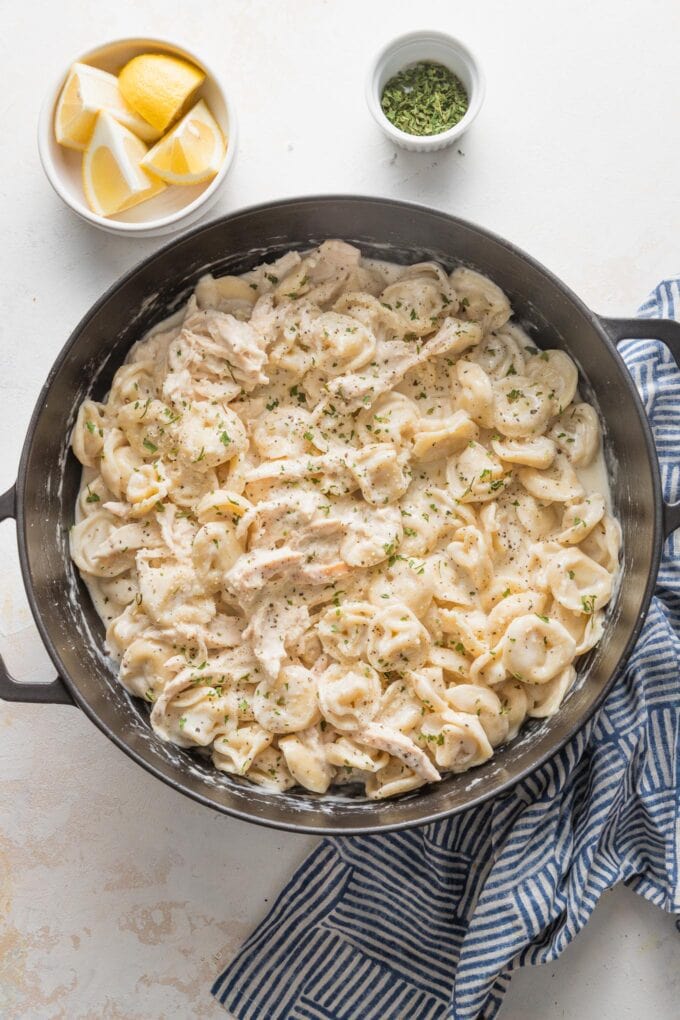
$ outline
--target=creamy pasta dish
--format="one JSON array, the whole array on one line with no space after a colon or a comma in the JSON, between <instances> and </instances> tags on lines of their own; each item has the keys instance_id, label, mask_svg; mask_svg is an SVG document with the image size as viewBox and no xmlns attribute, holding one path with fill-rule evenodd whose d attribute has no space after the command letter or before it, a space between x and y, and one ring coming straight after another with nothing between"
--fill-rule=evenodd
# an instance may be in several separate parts
<instances>
[{"instance_id":1,"label":"creamy pasta dish","mask_svg":"<svg viewBox=\"0 0 680 1020\"><path fill-rule=\"evenodd\" d=\"M72 556L106 625L106 642L126 691L150 703L150 723L160 739L210 755L215 768L280 792L296 786L322 794L334 784L361 783L370 799L393 796L483 763L516 735L525 719L552 716L575 681L575 661L598 642L618 565L621 529L609 510L597 412L579 397L577 367L563 350L539 350L513 317L507 297L492 281L463 266L449 273L432 261L406 267L364 259L356 248L334 239L303 255L293 252L238 277L202 277L186 307L137 342L102 403L87 399L80 408L71 443L84 472L71 539Z\"/></svg>"}]
</instances>

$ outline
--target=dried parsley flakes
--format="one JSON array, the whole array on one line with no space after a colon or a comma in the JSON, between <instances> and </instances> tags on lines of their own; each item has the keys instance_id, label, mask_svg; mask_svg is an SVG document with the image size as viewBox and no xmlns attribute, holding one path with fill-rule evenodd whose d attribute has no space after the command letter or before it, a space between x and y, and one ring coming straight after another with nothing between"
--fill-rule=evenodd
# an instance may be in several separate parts
<instances>
[{"instance_id":1,"label":"dried parsley flakes","mask_svg":"<svg viewBox=\"0 0 680 1020\"><path fill-rule=\"evenodd\" d=\"M429 62L419 62L404 69L388 80L382 92L381 107L386 116L395 127L409 134L420 136L439 134L449 129L461 120L468 108L468 95L462 83L445 65Z\"/></svg>"}]
</instances>

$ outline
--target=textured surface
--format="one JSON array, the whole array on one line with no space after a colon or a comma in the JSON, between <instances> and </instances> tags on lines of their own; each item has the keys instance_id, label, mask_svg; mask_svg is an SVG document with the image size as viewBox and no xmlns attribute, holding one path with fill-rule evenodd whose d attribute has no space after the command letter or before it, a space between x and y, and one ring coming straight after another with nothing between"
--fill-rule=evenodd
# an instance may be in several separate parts
<instances>
[{"instance_id":1,"label":"textured surface","mask_svg":"<svg viewBox=\"0 0 680 1020\"><path fill-rule=\"evenodd\" d=\"M680 140L672 129L680 78L676 49L680 12L674 0L552 3L480 0L465 6L424 0L415 8L405 0L205 1L194 18L178 0L123 0L105 11L70 0L52 8L28 0L22 5L3 5L7 71L3 110L9 144L0 153L5 232L0 257L3 292L0 489L11 484L34 400L54 357L77 320L107 285L157 244L114 239L81 223L52 195L39 166L34 138L38 107L49 82L76 53L108 38L145 32L176 39L204 54L223 73L240 115L241 149L215 213L278 196L329 190L385 194L436 205L497 230L542 260L599 312L628 314L657 281L679 269L680 213L663 197L675 195ZM0 705L0 917L0 1015L7 1017L223 1017L208 995L211 982L312 841L251 828L211 814L168 790L133 766L72 708ZM537 1020L672 1016L677 999L678 938L671 919L623 889L605 896L588 928L555 964L516 975L502 1015ZM363 79L371 54L394 34L427 24L457 33L477 51L488 75L488 98L477 122L458 148L426 156L396 151L375 128L363 101ZM30 680L52 675L21 594L11 522L0 528L0 647L17 673ZM654 70L649 76L629 78L642 59Z\"/></svg>"}]
</instances>

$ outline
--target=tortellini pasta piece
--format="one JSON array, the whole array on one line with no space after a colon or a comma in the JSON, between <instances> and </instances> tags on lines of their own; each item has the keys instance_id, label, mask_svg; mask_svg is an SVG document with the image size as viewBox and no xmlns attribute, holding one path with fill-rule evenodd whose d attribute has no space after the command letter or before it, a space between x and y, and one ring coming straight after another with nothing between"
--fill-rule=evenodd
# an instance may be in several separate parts
<instances>
[{"instance_id":1,"label":"tortellini pasta piece","mask_svg":"<svg viewBox=\"0 0 680 1020\"><path fill-rule=\"evenodd\" d=\"M506 740L509 730L509 722L497 693L487 688L471 684L458 684L447 689L445 696L449 706L457 713L464 713L478 718L492 747L498 746Z\"/></svg>"},{"instance_id":2,"label":"tortellini pasta piece","mask_svg":"<svg viewBox=\"0 0 680 1020\"><path fill-rule=\"evenodd\" d=\"M346 521L347 533L340 546L340 553L345 563L352 567L369 568L387 559L400 543L404 533L399 509L393 506L374 508L355 506L342 518Z\"/></svg>"},{"instance_id":3,"label":"tortellini pasta piece","mask_svg":"<svg viewBox=\"0 0 680 1020\"><path fill-rule=\"evenodd\" d=\"M130 445L141 458L161 456L175 443L175 425L181 416L161 400L149 398L145 401L135 400L120 406L116 418L117 425Z\"/></svg>"},{"instance_id":4,"label":"tortellini pasta piece","mask_svg":"<svg viewBox=\"0 0 680 1020\"><path fill-rule=\"evenodd\" d=\"M499 497L507 483L507 470L496 456L479 443L471 441L457 458L452 458L447 464L447 478L450 490L457 500L463 503L485 502Z\"/></svg>"},{"instance_id":5,"label":"tortellini pasta piece","mask_svg":"<svg viewBox=\"0 0 680 1020\"><path fill-rule=\"evenodd\" d=\"M415 697L412 685L407 683L401 678L388 685L381 697L378 712L381 724L405 734L410 734L421 721L423 714L423 707L420 701Z\"/></svg>"},{"instance_id":6,"label":"tortellini pasta piece","mask_svg":"<svg viewBox=\"0 0 680 1020\"><path fill-rule=\"evenodd\" d=\"M108 396L107 405L111 407L137 402L142 407L151 399L155 398L157 388L155 380L156 367L154 361L145 358L141 360L132 360L122 366L116 373ZM149 354L153 353L153 340L150 346Z\"/></svg>"},{"instance_id":7,"label":"tortellini pasta piece","mask_svg":"<svg viewBox=\"0 0 680 1020\"><path fill-rule=\"evenodd\" d=\"M197 586L194 570L188 563L182 563L171 560L159 561L153 567L148 560L138 560L139 582L140 596L145 610L155 623L162 627L170 627L179 623L194 624L208 624L215 613L215 603L213 598L204 592Z\"/></svg>"},{"instance_id":8,"label":"tortellini pasta piece","mask_svg":"<svg viewBox=\"0 0 680 1020\"><path fill-rule=\"evenodd\" d=\"M334 376L346 372L356 371L372 360L376 347L376 338L370 329L351 316L333 312L325 312L315 320L313 330L314 365L326 376Z\"/></svg>"},{"instance_id":9,"label":"tortellini pasta piece","mask_svg":"<svg viewBox=\"0 0 680 1020\"><path fill-rule=\"evenodd\" d=\"M77 518L81 519L97 512L108 502L112 499L112 495L108 490L100 474L87 481L84 478L79 497L77 507Z\"/></svg>"},{"instance_id":10,"label":"tortellini pasta piece","mask_svg":"<svg viewBox=\"0 0 680 1020\"><path fill-rule=\"evenodd\" d=\"M83 466L90 467L95 466L102 452L104 439L104 430L106 426L105 415L105 406L89 399L81 404L73 431L71 441L74 454Z\"/></svg>"},{"instance_id":11,"label":"tortellini pasta piece","mask_svg":"<svg viewBox=\"0 0 680 1020\"><path fill-rule=\"evenodd\" d=\"M600 610L589 614L578 613L565 609L559 602L554 601L550 609L550 615L564 626L572 636L576 644L576 657L580 656L588 652L599 642L604 630L604 612Z\"/></svg>"},{"instance_id":12,"label":"tortellini pasta piece","mask_svg":"<svg viewBox=\"0 0 680 1020\"><path fill-rule=\"evenodd\" d=\"M516 491L512 493L512 504L518 521L522 529L531 540L535 542L544 540L554 532L559 525L561 504L553 504L544 500L535 498L519 485Z\"/></svg>"},{"instance_id":13,"label":"tortellini pasta piece","mask_svg":"<svg viewBox=\"0 0 680 1020\"><path fill-rule=\"evenodd\" d=\"M574 470L567 459L563 454L558 454L549 468L543 470L527 467L519 468L517 473L520 481L529 494L542 501L549 502L566 502L570 500L576 500L584 494L584 490Z\"/></svg>"},{"instance_id":14,"label":"tortellini pasta piece","mask_svg":"<svg viewBox=\"0 0 680 1020\"><path fill-rule=\"evenodd\" d=\"M406 471L393 446L386 443L378 443L365 446L352 457L350 467L358 482L363 498L372 505L379 506L394 502L406 492L410 483L410 475Z\"/></svg>"},{"instance_id":15,"label":"tortellini pasta piece","mask_svg":"<svg viewBox=\"0 0 680 1020\"><path fill-rule=\"evenodd\" d=\"M421 727L421 737L433 751L437 765L444 770L458 773L466 771L470 768L485 763L493 754L493 750L480 719L476 716L447 709L442 712L426 716Z\"/></svg>"},{"instance_id":16,"label":"tortellini pasta piece","mask_svg":"<svg viewBox=\"0 0 680 1020\"><path fill-rule=\"evenodd\" d=\"M488 615L486 626L488 641L490 646L494 646L499 643L513 620L520 616L524 616L532 613L539 614L543 613L547 599L543 592L532 590L527 591L511 594L500 600Z\"/></svg>"},{"instance_id":17,"label":"tortellini pasta piece","mask_svg":"<svg viewBox=\"0 0 680 1020\"><path fill-rule=\"evenodd\" d=\"M548 583L556 601L569 610L589 615L602 608L609 602L612 592L613 582L611 573L577 548L571 548L552 557L547 568L546 574Z\"/></svg>"},{"instance_id":18,"label":"tortellini pasta piece","mask_svg":"<svg viewBox=\"0 0 680 1020\"><path fill-rule=\"evenodd\" d=\"M392 758L388 765L367 776L365 784L367 797L374 800L386 799L412 791L424 785L425 780L401 761Z\"/></svg>"},{"instance_id":19,"label":"tortellini pasta piece","mask_svg":"<svg viewBox=\"0 0 680 1020\"><path fill-rule=\"evenodd\" d=\"M121 659L127 647L138 637L143 635L148 629L151 622L141 607L141 600L134 598L120 614L111 620L107 627L106 634L106 648L115 659Z\"/></svg>"},{"instance_id":20,"label":"tortellini pasta piece","mask_svg":"<svg viewBox=\"0 0 680 1020\"><path fill-rule=\"evenodd\" d=\"M268 790L278 792L283 792L295 786L296 781L288 770L283 754L279 748L271 745L255 756L248 770L248 780Z\"/></svg>"},{"instance_id":21,"label":"tortellini pasta piece","mask_svg":"<svg viewBox=\"0 0 680 1020\"><path fill-rule=\"evenodd\" d=\"M493 574L493 566L489 555L488 548L480 531L473 526L466 526L458 530L455 534L454 539L447 547L447 551L456 564L465 570L469 576L472 584L477 591L485 589L490 585Z\"/></svg>"},{"instance_id":22,"label":"tortellini pasta piece","mask_svg":"<svg viewBox=\"0 0 680 1020\"><path fill-rule=\"evenodd\" d=\"M434 584L432 575L419 561L400 558L391 563L375 575L369 586L368 597L375 607L379 607L396 603L406 605L421 620L431 604L434 592Z\"/></svg>"},{"instance_id":23,"label":"tortellini pasta piece","mask_svg":"<svg viewBox=\"0 0 680 1020\"><path fill-rule=\"evenodd\" d=\"M364 443L378 442L383 443L389 442L398 447L405 446L415 433L419 418L418 410L414 402L405 395L395 391L388 391L380 396L368 410L362 411L357 420L357 427L360 437Z\"/></svg>"},{"instance_id":24,"label":"tortellini pasta piece","mask_svg":"<svg viewBox=\"0 0 680 1020\"><path fill-rule=\"evenodd\" d=\"M150 544L156 544L153 536L154 530L151 524L121 524L104 509L85 518L70 530L70 544L71 556L80 570L97 577L114 577L123 573L130 569L134 562L136 550Z\"/></svg>"},{"instance_id":25,"label":"tortellini pasta piece","mask_svg":"<svg viewBox=\"0 0 680 1020\"><path fill-rule=\"evenodd\" d=\"M162 501L167 497L170 483L162 461L158 460L152 464L141 464L132 471L128 479L125 492L125 496L131 507L130 515L136 518L145 516L153 509L162 509Z\"/></svg>"},{"instance_id":26,"label":"tortellini pasta piece","mask_svg":"<svg viewBox=\"0 0 680 1020\"><path fill-rule=\"evenodd\" d=\"M576 393L578 382L578 371L572 359L564 351L556 350L544 350L527 360L525 367L525 373L534 383L547 393L547 399L551 402L552 413L559 414L572 402Z\"/></svg>"},{"instance_id":27,"label":"tortellini pasta piece","mask_svg":"<svg viewBox=\"0 0 680 1020\"><path fill-rule=\"evenodd\" d=\"M465 411L459 410L447 419L441 421L433 420L427 421L421 420L418 425L413 440L412 454L415 459L424 463L429 463L440 458L447 457L459 451L478 436L478 428Z\"/></svg>"},{"instance_id":28,"label":"tortellini pasta piece","mask_svg":"<svg viewBox=\"0 0 680 1020\"><path fill-rule=\"evenodd\" d=\"M492 686L502 683L507 678L508 672L501 654L502 646L484 652L473 661L469 669L469 678L471 683Z\"/></svg>"},{"instance_id":29,"label":"tortellini pasta piece","mask_svg":"<svg viewBox=\"0 0 680 1020\"><path fill-rule=\"evenodd\" d=\"M311 671L300 665L290 664L283 667L275 680L262 680L256 689L253 704L253 714L258 723L265 729L273 733L290 733L306 729L319 719L316 679Z\"/></svg>"},{"instance_id":30,"label":"tortellini pasta piece","mask_svg":"<svg viewBox=\"0 0 680 1020\"><path fill-rule=\"evenodd\" d=\"M452 300L443 289L442 280L433 277L429 272L425 271L422 276L416 274L416 267L411 267L411 278L403 278L387 287L380 296L380 301L398 316L400 323L400 332L420 336L425 336L435 331L437 318L443 314L452 314Z\"/></svg>"},{"instance_id":31,"label":"tortellini pasta piece","mask_svg":"<svg viewBox=\"0 0 680 1020\"><path fill-rule=\"evenodd\" d=\"M285 736L279 739L279 746L284 756L288 770L296 782L312 792L326 793L336 771L328 759L317 728L313 727L309 729Z\"/></svg>"},{"instance_id":32,"label":"tortellini pasta piece","mask_svg":"<svg viewBox=\"0 0 680 1020\"><path fill-rule=\"evenodd\" d=\"M508 723L507 741L511 741L517 736L518 732L528 713L529 701L529 687L513 679L500 684L494 689L501 703L501 710ZM539 696L543 687L550 687L551 681L545 685L531 688L532 691L536 691Z\"/></svg>"},{"instance_id":33,"label":"tortellini pasta piece","mask_svg":"<svg viewBox=\"0 0 680 1020\"><path fill-rule=\"evenodd\" d=\"M303 408L286 405L284 407L267 410L254 424L252 428L253 445L261 458L270 460L295 457L307 452L309 445L311 414Z\"/></svg>"},{"instance_id":34,"label":"tortellini pasta piece","mask_svg":"<svg viewBox=\"0 0 680 1020\"><path fill-rule=\"evenodd\" d=\"M489 278L465 267L459 267L450 274L450 281L459 302L460 311L472 321L481 323L485 332L500 329L507 323L513 311L507 297Z\"/></svg>"},{"instance_id":35,"label":"tortellini pasta piece","mask_svg":"<svg viewBox=\"0 0 680 1020\"><path fill-rule=\"evenodd\" d=\"M550 680L570 664L575 655L575 644L569 632L558 622L537 614L533 613L515 618L510 624L503 639L502 648L503 663L510 674L517 679L529 684L542 684Z\"/></svg>"},{"instance_id":36,"label":"tortellini pasta piece","mask_svg":"<svg viewBox=\"0 0 680 1020\"><path fill-rule=\"evenodd\" d=\"M153 702L159 693L174 675L174 671L167 664L174 654L172 647L162 640L141 636L135 638L125 647L120 665L119 678L124 687L133 695Z\"/></svg>"},{"instance_id":37,"label":"tortellini pasta piece","mask_svg":"<svg viewBox=\"0 0 680 1020\"><path fill-rule=\"evenodd\" d=\"M262 752L272 744L273 735L256 723L240 726L235 730L225 735L220 735L214 740L212 759L214 765L218 770L238 775L245 775L256 759Z\"/></svg>"},{"instance_id":38,"label":"tortellini pasta piece","mask_svg":"<svg viewBox=\"0 0 680 1020\"><path fill-rule=\"evenodd\" d=\"M221 489L210 492L201 497L196 507L196 517L201 524L227 520L235 524L249 511L253 509L252 503L243 496L233 491Z\"/></svg>"},{"instance_id":39,"label":"tortellini pasta piece","mask_svg":"<svg viewBox=\"0 0 680 1020\"><path fill-rule=\"evenodd\" d=\"M563 671L551 680L540 686L533 685L526 688L529 702L527 712L531 718L547 718L554 715L559 709L566 695L573 685L576 677L576 671L572 665L566 667Z\"/></svg>"},{"instance_id":40,"label":"tortellini pasta piece","mask_svg":"<svg viewBox=\"0 0 680 1020\"><path fill-rule=\"evenodd\" d=\"M119 499L124 498L126 489L130 476L135 469L141 465L142 460L138 453L129 445L124 434L120 429L115 428L105 432L100 464L101 477L109 491Z\"/></svg>"},{"instance_id":41,"label":"tortellini pasta piece","mask_svg":"<svg viewBox=\"0 0 680 1020\"><path fill-rule=\"evenodd\" d=\"M471 668L471 663L464 653L457 651L454 645L435 644L430 647L428 658L428 666L441 669L447 682L467 682Z\"/></svg>"},{"instance_id":42,"label":"tortellini pasta piece","mask_svg":"<svg viewBox=\"0 0 680 1020\"><path fill-rule=\"evenodd\" d=\"M544 436L534 436L522 439L492 438L491 445L494 452L500 459L509 463L540 469L547 469L552 463L556 454L556 445L552 440Z\"/></svg>"},{"instance_id":43,"label":"tortellini pasta piece","mask_svg":"<svg viewBox=\"0 0 680 1020\"><path fill-rule=\"evenodd\" d=\"M336 606L329 607L321 616L317 625L317 632L325 652L342 661L350 661L362 658L365 654L369 626L376 612L375 606L368 602L356 601L348 601Z\"/></svg>"},{"instance_id":44,"label":"tortellini pasta piece","mask_svg":"<svg viewBox=\"0 0 680 1020\"><path fill-rule=\"evenodd\" d=\"M257 293L247 281L241 277L230 275L215 278L209 273L200 278L195 290L195 295L199 309L213 308L232 314L238 317L249 316L257 299Z\"/></svg>"},{"instance_id":45,"label":"tortellini pasta piece","mask_svg":"<svg viewBox=\"0 0 680 1020\"><path fill-rule=\"evenodd\" d=\"M399 549L401 553L407 556L423 556L433 551L438 542L456 530L464 522L472 521L474 516L464 508L457 505L454 495L443 488L423 482L414 482L410 487L407 500L402 500L401 511Z\"/></svg>"},{"instance_id":46,"label":"tortellini pasta piece","mask_svg":"<svg viewBox=\"0 0 680 1020\"><path fill-rule=\"evenodd\" d=\"M585 467L592 463L600 447L600 425L597 413L593 407L586 403L578 403L566 408L555 421L550 431L550 436L575 466Z\"/></svg>"},{"instance_id":47,"label":"tortellini pasta piece","mask_svg":"<svg viewBox=\"0 0 680 1020\"><path fill-rule=\"evenodd\" d=\"M456 371L460 392L458 399L460 405L477 425L486 428L492 428L495 420L495 395L491 379L479 364L473 361L460 360L456 366ZM477 438L476 433L468 438Z\"/></svg>"},{"instance_id":48,"label":"tortellini pasta piece","mask_svg":"<svg viewBox=\"0 0 680 1020\"><path fill-rule=\"evenodd\" d=\"M494 384L495 400L494 427L504 436L515 439L534 436L542 433L553 413L553 402L548 388L526 376L517 375L499 381Z\"/></svg>"},{"instance_id":49,"label":"tortellini pasta piece","mask_svg":"<svg viewBox=\"0 0 680 1020\"><path fill-rule=\"evenodd\" d=\"M429 633L411 610L403 604L396 603L387 606L375 614L369 626L368 631L366 654L369 662L379 672L399 671L417 668L426 661L430 643Z\"/></svg>"},{"instance_id":50,"label":"tortellini pasta piece","mask_svg":"<svg viewBox=\"0 0 680 1020\"><path fill-rule=\"evenodd\" d=\"M185 747L194 745L208 746L220 735L233 732L236 728L237 713L236 706L236 696L233 691L225 692L206 683L211 677L195 673L191 668L187 668L165 686L154 702L150 717L153 729L162 739Z\"/></svg>"},{"instance_id":51,"label":"tortellini pasta piece","mask_svg":"<svg viewBox=\"0 0 680 1020\"><path fill-rule=\"evenodd\" d=\"M192 404L191 414L183 416L177 427L177 447L180 455L192 464L211 468L230 460L240 452L247 448L248 441L243 423L235 412L220 405L215 405L211 402L197 401Z\"/></svg>"},{"instance_id":52,"label":"tortellini pasta piece","mask_svg":"<svg viewBox=\"0 0 680 1020\"><path fill-rule=\"evenodd\" d=\"M469 356L470 360L479 365L492 380L497 380L523 373L525 361L525 353L531 346L526 333L518 325L507 323L503 327L488 334Z\"/></svg>"},{"instance_id":53,"label":"tortellini pasta piece","mask_svg":"<svg viewBox=\"0 0 680 1020\"><path fill-rule=\"evenodd\" d=\"M165 462L165 471L170 480L170 486L173 502L181 508L191 510L209 493L221 489L216 472L211 469L204 468L203 463L188 464L170 460Z\"/></svg>"},{"instance_id":54,"label":"tortellini pasta piece","mask_svg":"<svg viewBox=\"0 0 680 1020\"><path fill-rule=\"evenodd\" d=\"M437 610L437 618L443 633L447 635L455 650L462 655L475 658L488 650L487 631L487 618L481 610L475 609L449 608L440 606Z\"/></svg>"},{"instance_id":55,"label":"tortellini pasta piece","mask_svg":"<svg viewBox=\"0 0 680 1020\"><path fill-rule=\"evenodd\" d=\"M224 521L206 523L197 531L192 543L192 559L197 576L208 591L214 592L223 588L225 575L244 551L237 539L233 525Z\"/></svg>"},{"instance_id":56,"label":"tortellini pasta piece","mask_svg":"<svg viewBox=\"0 0 680 1020\"><path fill-rule=\"evenodd\" d=\"M564 544L573 545L581 543L605 515L605 500L603 495L597 492L590 492L579 502L568 504L565 508L562 520L562 530L557 539Z\"/></svg>"},{"instance_id":57,"label":"tortellini pasta piece","mask_svg":"<svg viewBox=\"0 0 680 1020\"><path fill-rule=\"evenodd\" d=\"M405 675L416 697L424 708L433 712L447 708L447 703L445 699L446 686L442 669L435 666L425 666L416 671L410 671ZM420 712L421 716L424 714L421 706Z\"/></svg>"},{"instance_id":58,"label":"tortellini pasta piece","mask_svg":"<svg viewBox=\"0 0 680 1020\"><path fill-rule=\"evenodd\" d=\"M364 662L356 661L346 664L332 664L319 676L318 687L319 705L324 718L338 730L351 732L359 730L372 720L378 710L381 693L381 686L378 673Z\"/></svg>"},{"instance_id":59,"label":"tortellini pasta piece","mask_svg":"<svg viewBox=\"0 0 680 1020\"><path fill-rule=\"evenodd\" d=\"M618 520L606 513L601 522L597 524L580 546L583 553L588 556L611 573L617 570L621 545L621 527Z\"/></svg>"}]
</instances>

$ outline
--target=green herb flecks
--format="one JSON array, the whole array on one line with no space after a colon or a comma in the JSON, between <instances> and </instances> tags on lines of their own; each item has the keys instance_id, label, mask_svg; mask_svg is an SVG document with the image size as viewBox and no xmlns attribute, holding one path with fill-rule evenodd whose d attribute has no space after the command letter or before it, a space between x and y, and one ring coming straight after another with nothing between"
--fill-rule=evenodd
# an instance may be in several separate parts
<instances>
[{"instance_id":1,"label":"green herb flecks","mask_svg":"<svg viewBox=\"0 0 680 1020\"><path fill-rule=\"evenodd\" d=\"M468 95L461 81L446 66L431 62L419 62L404 69L391 78L384 87L381 98L381 107L387 118L400 130L412 135L423 136L440 134L452 127L462 119L469 107Z\"/></svg>"}]
</instances>

